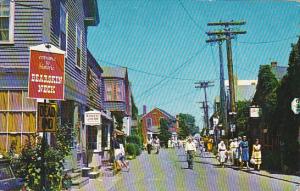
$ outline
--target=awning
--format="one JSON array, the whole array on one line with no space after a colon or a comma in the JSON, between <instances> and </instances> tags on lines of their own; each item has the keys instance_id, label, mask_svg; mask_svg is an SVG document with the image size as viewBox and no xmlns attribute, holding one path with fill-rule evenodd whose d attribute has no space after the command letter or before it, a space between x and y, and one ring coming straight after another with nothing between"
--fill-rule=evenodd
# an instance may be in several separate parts
<instances>
[{"instance_id":1,"label":"awning","mask_svg":"<svg viewBox=\"0 0 300 191\"><path fill-rule=\"evenodd\" d=\"M111 115L106 114L105 112L101 111L101 116L109 120L113 120L112 119Z\"/></svg>"}]
</instances>

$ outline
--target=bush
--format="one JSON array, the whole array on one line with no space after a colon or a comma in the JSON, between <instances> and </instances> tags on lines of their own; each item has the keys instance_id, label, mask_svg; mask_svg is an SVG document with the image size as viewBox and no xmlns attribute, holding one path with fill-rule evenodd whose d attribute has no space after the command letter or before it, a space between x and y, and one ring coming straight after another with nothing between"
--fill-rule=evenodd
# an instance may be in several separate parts
<instances>
[{"instance_id":1,"label":"bush","mask_svg":"<svg viewBox=\"0 0 300 191\"><path fill-rule=\"evenodd\" d=\"M136 153L137 156L141 154L141 148L138 146L140 145L134 144Z\"/></svg>"},{"instance_id":2,"label":"bush","mask_svg":"<svg viewBox=\"0 0 300 191\"><path fill-rule=\"evenodd\" d=\"M135 144L131 143L128 143L127 145L126 143L125 150L127 154L127 155L136 156L136 148Z\"/></svg>"},{"instance_id":3,"label":"bush","mask_svg":"<svg viewBox=\"0 0 300 191\"><path fill-rule=\"evenodd\" d=\"M138 145L140 148L142 145L142 140L140 136L136 135L130 135L132 136L128 136L126 139L127 143L132 143Z\"/></svg>"},{"instance_id":4,"label":"bush","mask_svg":"<svg viewBox=\"0 0 300 191\"><path fill-rule=\"evenodd\" d=\"M267 170L279 171L281 167L280 156L280 151L266 151L262 153L262 166Z\"/></svg>"}]
</instances>

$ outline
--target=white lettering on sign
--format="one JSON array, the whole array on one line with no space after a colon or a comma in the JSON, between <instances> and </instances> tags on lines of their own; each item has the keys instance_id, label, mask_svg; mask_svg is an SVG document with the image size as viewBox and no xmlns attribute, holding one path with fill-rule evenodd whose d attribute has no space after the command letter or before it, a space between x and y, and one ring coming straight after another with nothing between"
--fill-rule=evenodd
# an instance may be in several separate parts
<instances>
[{"instance_id":1,"label":"white lettering on sign","mask_svg":"<svg viewBox=\"0 0 300 191\"><path fill-rule=\"evenodd\" d=\"M32 76L32 77L31 81L34 82L46 83L53 84L62 84L63 77L61 76L57 76L45 75L35 74L30 75Z\"/></svg>"},{"instance_id":2,"label":"white lettering on sign","mask_svg":"<svg viewBox=\"0 0 300 191\"><path fill-rule=\"evenodd\" d=\"M85 115L85 124L88 125L101 125L101 113L90 113L86 112Z\"/></svg>"},{"instance_id":3,"label":"white lettering on sign","mask_svg":"<svg viewBox=\"0 0 300 191\"><path fill-rule=\"evenodd\" d=\"M38 92L41 93L55 94L55 86L45 85L38 85Z\"/></svg>"}]
</instances>

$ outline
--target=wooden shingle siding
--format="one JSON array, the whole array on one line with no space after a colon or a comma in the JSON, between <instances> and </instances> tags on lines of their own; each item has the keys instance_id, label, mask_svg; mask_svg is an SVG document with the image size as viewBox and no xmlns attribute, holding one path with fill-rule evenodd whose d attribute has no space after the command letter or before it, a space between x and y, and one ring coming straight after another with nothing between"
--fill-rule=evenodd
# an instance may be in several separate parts
<instances>
[{"instance_id":1,"label":"wooden shingle siding","mask_svg":"<svg viewBox=\"0 0 300 191\"><path fill-rule=\"evenodd\" d=\"M68 15L67 47L67 61L65 67L65 71L68 76L67 80L70 81L66 87L70 89L66 91L72 92L72 96L68 97L79 101L84 104L86 104L86 99L82 98L87 96L86 73L87 68L86 53L87 49L86 48L87 44L86 41L86 37L84 25L84 13L82 1L78 0L74 1L65 1L65 7L67 11ZM80 28L82 32L82 56L81 69L77 68L76 65L76 25Z\"/></svg>"},{"instance_id":2,"label":"wooden shingle siding","mask_svg":"<svg viewBox=\"0 0 300 191\"><path fill-rule=\"evenodd\" d=\"M87 58L87 54L86 31L84 23L85 16L84 15L84 9L82 0L16 0L15 6L14 35L14 40L13 44L0 44L0 66L18 68L28 68L29 64L29 47L44 43L49 42L49 37L51 43L59 48L60 16L60 3L64 4L68 15L67 46L67 57L65 65L66 81L65 95L67 99L75 100L85 105L87 101L87 86L86 82ZM76 26L78 26L82 32L82 39L81 50L82 54L81 67L80 69L76 67ZM49 8L47 11L40 8ZM44 23L47 21L52 21L47 24ZM45 18L46 15L49 18Z\"/></svg>"},{"instance_id":3,"label":"wooden shingle siding","mask_svg":"<svg viewBox=\"0 0 300 191\"><path fill-rule=\"evenodd\" d=\"M99 79L95 72L89 66L88 71L88 76L87 80L88 88L88 106L94 108L98 110L100 110L100 99L99 82L100 81Z\"/></svg>"},{"instance_id":4,"label":"wooden shingle siding","mask_svg":"<svg viewBox=\"0 0 300 191\"><path fill-rule=\"evenodd\" d=\"M0 65L6 67L28 67L29 63L29 50L27 47L35 45L42 43L43 36L42 31L43 27L42 22L43 24L43 10L39 9L32 8L19 5L20 4L24 4L30 6L38 7L43 8L43 0L16 0L15 6L14 35L14 44L10 45L0 45Z\"/></svg>"}]
</instances>

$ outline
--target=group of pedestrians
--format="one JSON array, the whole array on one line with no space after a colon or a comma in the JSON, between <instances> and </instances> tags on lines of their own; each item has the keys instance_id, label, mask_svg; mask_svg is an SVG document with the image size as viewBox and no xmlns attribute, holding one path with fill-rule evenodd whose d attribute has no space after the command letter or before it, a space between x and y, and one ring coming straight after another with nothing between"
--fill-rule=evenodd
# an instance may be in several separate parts
<instances>
[{"instance_id":1,"label":"group of pedestrians","mask_svg":"<svg viewBox=\"0 0 300 191\"><path fill-rule=\"evenodd\" d=\"M153 150L157 151L154 153L159 154L160 146L160 141L158 137L153 138L155 139L149 138L148 138L147 142L147 146L146 146L148 154L151 154L152 149Z\"/></svg>"},{"instance_id":2,"label":"group of pedestrians","mask_svg":"<svg viewBox=\"0 0 300 191\"><path fill-rule=\"evenodd\" d=\"M224 167L226 162L230 164L231 165L238 166L242 168L246 165L247 169L250 169L249 164L250 161L254 166L254 168L259 171L260 170L260 166L262 162L261 157L262 157L261 152L261 146L258 139L257 138L255 143L252 147L251 159L250 160L249 153L250 155L249 143L246 136L243 136L243 138L240 137L232 139L229 140L229 146L227 150L226 144L222 140L218 145L218 158L221 166Z\"/></svg>"}]
</instances>

